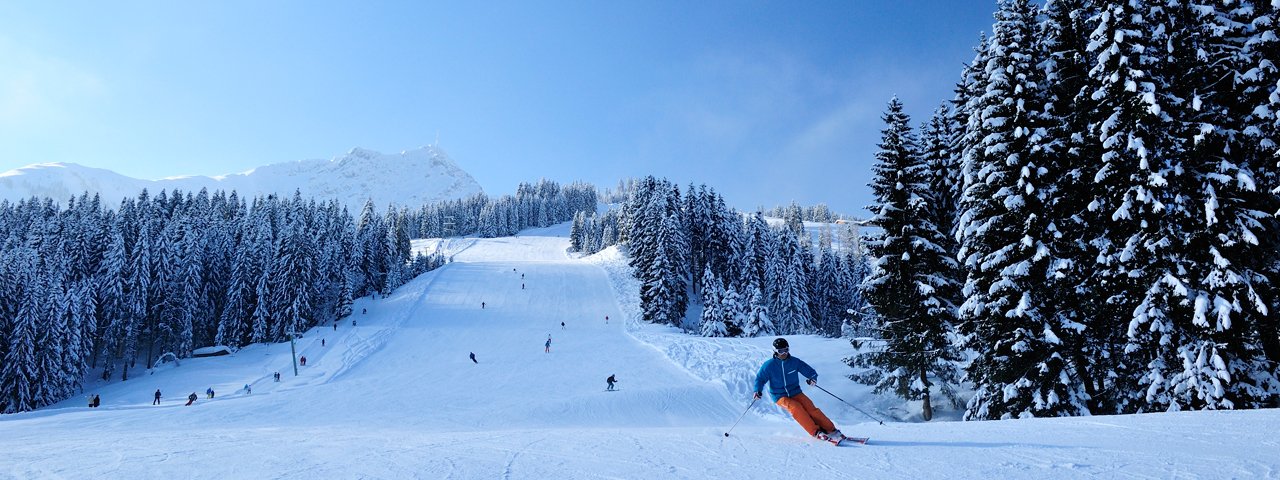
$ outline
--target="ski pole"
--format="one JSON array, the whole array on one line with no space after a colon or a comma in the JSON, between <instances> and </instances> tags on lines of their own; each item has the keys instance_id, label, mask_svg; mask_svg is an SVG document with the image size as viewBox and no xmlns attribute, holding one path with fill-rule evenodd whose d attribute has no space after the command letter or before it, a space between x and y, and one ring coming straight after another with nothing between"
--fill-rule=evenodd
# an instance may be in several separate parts
<instances>
[{"instance_id":1,"label":"ski pole","mask_svg":"<svg viewBox=\"0 0 1280 480\"><path fill-rule=\"evenodd\" d=\"M753 400L751 403L738 419L724 435L725 437L729 437L729 432L731 432L741 420L745 415L754 405L759 398L753 398Z\"/></svg>"},{"instance_id":2,"label":"ski pole","mask_svg":"<svg viewBox=\"0 0 1280 480\"><path fill-rule=\"evenodd\" d=\"M879 422L880 425L884 425L884 421L874 416L873 416L854 405L844 400L828 391L815 383L811 385L817 388L830 395L843 403L850 406L864 415L874 420Z\"/></svg>"}]
</instances>

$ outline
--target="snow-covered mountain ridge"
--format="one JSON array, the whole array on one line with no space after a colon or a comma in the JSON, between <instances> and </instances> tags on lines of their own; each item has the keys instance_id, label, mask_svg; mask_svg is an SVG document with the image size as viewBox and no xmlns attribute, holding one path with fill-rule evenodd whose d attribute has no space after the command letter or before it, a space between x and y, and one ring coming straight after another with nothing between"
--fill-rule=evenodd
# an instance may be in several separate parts
<instances>
[{"instance_id":1,"label":"snow-covered mountain ridge","mask_svg":"<svg viewBox=\"0 0 1280 480\"><path fill-rule=\"evenodd\" d=\"M37 164L0 173L0 200L15 201L33 196L48 197L60 202L86 191L101 194L104 206L115 206L122 198L135 196L145 188L154 194L162 190L198 191L202 189L236 191L244 198L272 194L290 195L297 189L305 196L321 200L337 199L356 215L369 198L381 209L392 203L412 207L444 200L464 198L482 192L480 185L441 149L429 146L393 154L385 154L357 147L343 156L327 160L305 160L272 164L237 173L218 176L184 176L153 180L135 179L107 170L70 163L51 163Z\"/></svg>"}]
</instances>

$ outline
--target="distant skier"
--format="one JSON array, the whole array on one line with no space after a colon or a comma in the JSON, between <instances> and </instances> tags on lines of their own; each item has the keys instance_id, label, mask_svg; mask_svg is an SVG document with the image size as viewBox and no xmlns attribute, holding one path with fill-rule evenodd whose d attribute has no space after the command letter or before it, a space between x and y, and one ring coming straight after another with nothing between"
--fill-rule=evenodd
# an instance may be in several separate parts
<instances>
[{"instance_id":1,"label":"distant skier","mask_svg":"<svg viewBox=\"0 0 1280 480\"><path fill-rule=\"evenodd\" d=\"M274 380L275 382L279 382L280 380L280 374L278 371L274 373Z\"/></svg>"},{"instance_id":2,"label":"distant skier","mask_svg":"<svg viewBox=\"0 0 1280 480\"><path fill-rule=\"evenodd\" d=\"M615 379L615 375L611 374L607 379L607 390L609 391L613 391L614 389L614 384L618 381Z\"/></svg>"},{"instance_id":3,"label":"distant skier","mask_svg":"<svg viewBox=\"0 0 1280 480\"><path fill-rule=\"evenodd\" d=\"M245 383L244 388L246 394L251 394L252 392L251 386L250 384L246 384Z\"/></svg>"},{"instance_id":4,"label":"distant skier","mask_svg":"<svg viewBox=\"0 0 1280 480\"><path fill-rule=\"evenodd\" d=\"M302 366L306 366L306 361L307 361L305 356L301 356L299 360L300 360L301 367Z\"/></svg>"},{"instance_id":5,"label":"distant skier","mask_svg":"<svg viewBox=\"0 0 1280 480\"><path fill-rule=\"evenodd\" d=\"M522 281L525 277L525 274L522 273L521 276Z\"/></svg>"},{"instance_id":6,"label":"distant skier","mask_svg":"<svg viewBox=\"0 0 1280 480\"><path fill-rule=\"evenodd\" d=\"M326 344L325 341L326 340L322 338L322 346L323 348Z\"/></svg>"},{"instance_id":7,"label":"distant skier","mask_svg":"<svg viewBox=\"0 0 1280 480\"><path fill-rule=\"evenodd\" d=\"M486 304L484 304L486 303L482 301L482 309L484 309Z\"/></svg>"},{"instance_id":8,"label":"distant skier","mask_svg":"<svg viewBox=\"0 0 1280 480\"><path fill-rule=\"evenodd\" d=\"M154 398L153 405L158 405L160 404L161 394L161 390L157 389L154 394Z\"/></svg>"},{"instance_id":9,"label":"distant skier","mask_svg":"<svg viewBox=\"0 0 1280 480\"><path fill-rule=\"evenodd\" d=\"M478 364L478 362L474 353L472 351L469 356L470 358L473 362L474 363Z\"/></svg>"},{"instance_id":10,"label":"distant skier","mask_svg":"<svg viewBox=\"0 0 1280 480\"><path fill-rule=\"evenodd\" d=\"M563 321L561 322L562 330L566 329L565 321L564 323Z\"/></svg>"},{"instance_id":11,"label":"distant skier","mask_svg":"<svg viewBox=\"0 0 1280 480\"><path fill-rule=\"evenodd\" d=\"M607 315L605 316L606 324L610 323L609 322L609 317Z\"/></svg>"},{"instance_id":12,"label":"distant skier","mask_svg":"<svg viewBox=\"0 0 1280 480\"><path fill-rule=\"evenodd\" d=\"M94 409L95 408L99 407L100 403L100 398L98 394L94 394L91 405Z\"/></svg>"},{"instance_id":13,"label":"distant skier","mask_svg":"<svg viewBox=\"0 0 1280 480\"><path fill-rule=\"evenodd\" d=\"M544 353L549 353L551 343L551 339L549 335L549 337L545 343L545 348Z\"/></svg>"},{"instance_id":14,"label":"distant skier","mask_svg":"<svg viewBox=\"0 0 1280 480\"><path fill-rule=\"evenodd\" d=\"M337 329L337 325L336 320L333 326L333 330L336 331Z\"/></svg>"},{"instance_id":15,"label":"distant skier","mask_svg":"<svg viewBox=\"0 0 1280 480\"><path fill-rule=\"evenodd\" d=\"M525 288L525 284L523 282L522 284L522 290L526 289Z\"/></svg>"},{"instance_id":16,"label":"distant skier","mask_svg":"<svg viewBox=\"0 0 1280 480\"><path fill-rule=\"evenodd\" d=\"M215 394L214 390L210 387L206 391L207 398L210 399L214 398L214 394Z\"/></svg>"},{"instance_id":17,"label":"distant skier","mask_svg":"<svg viewBox=\"0 0 1280 480\"><path fill-rule=\"evenodd\" d=\"M198 398L197 394L193 391L188 397L188 401L185 406L189 406L193 404Z\"/></svg>"},{"instance_id":18,"label":"distant skier","mask_svg":"<svg viewBox=\"0 0 1280 480\"><path fill-rule=\"evenodd\" d=\"M367 314L367 308L362 308L362 315L365 314Z\"/></svg>"},{"instance_id":19,"label":"distant skier","mask_svg":"<svg viewBox=\"0 0 1280 480\"><path fill-rule=\"evenodd\" d=\"M762 365L756 376L754 398L758 399L762 397L762 388L767 382L770 386L770 393L776 404L786 409L807 433L821 440L837 441L844 437L834 424L802 391L798 379L797 372L805 376L809 385L816 385L817 374L815 370L802 360L790 356L788 342L783 338L777 338L773 343L775 350L774 356Z\"/></svg>"}]
</instances>

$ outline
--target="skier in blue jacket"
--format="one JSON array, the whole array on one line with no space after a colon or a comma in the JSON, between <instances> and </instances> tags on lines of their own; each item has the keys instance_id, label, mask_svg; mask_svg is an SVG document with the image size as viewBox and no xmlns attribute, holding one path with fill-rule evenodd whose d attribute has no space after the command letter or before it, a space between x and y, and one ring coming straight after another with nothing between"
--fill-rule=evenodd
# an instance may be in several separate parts
<instances>
[{"instance_id":1,"label":"skier in blue jacket","mask_svg":"<svg viewBox=\"0 0 1280 480\"><path fill-rule=\"evenodd\" d=\"M761 399L763 386L768 383L770 387L770 393L776 404L787 410L806 432L818 439L837 441L843 438L843 434L836 428L834 424L802 391L797 374L803 375L809 385L816 385L817 373L813 368L800 359L790 356L788 342L783 338L777 338L773 343L775 350L774 356L762 365L756 377L754 398Z\"/></svg>"}]
</instances>

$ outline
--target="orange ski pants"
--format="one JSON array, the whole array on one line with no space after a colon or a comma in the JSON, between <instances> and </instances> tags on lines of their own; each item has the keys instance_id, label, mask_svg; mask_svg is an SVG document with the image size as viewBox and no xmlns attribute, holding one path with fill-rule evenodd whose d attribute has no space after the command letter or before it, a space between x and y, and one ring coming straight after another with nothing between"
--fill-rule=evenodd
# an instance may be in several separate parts
<instances>
[{"instance_id":1,"label":"orange ski pants","mask_svg":"<svg viewBox=\"0 0 1280 480\"><path fill-rule=\"evenodd\" d=\"M803 392L794 396L781 398L775 403L788 411L801 427L812 436L820 429L826 432L833 432L836 428L834 423L819 409L813 403Z\"/></svg>"}]
</instances>

